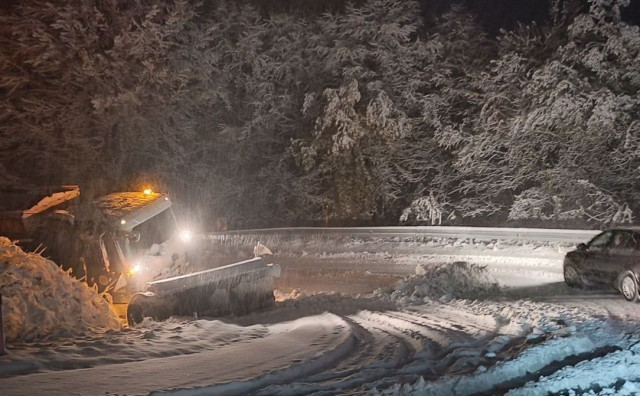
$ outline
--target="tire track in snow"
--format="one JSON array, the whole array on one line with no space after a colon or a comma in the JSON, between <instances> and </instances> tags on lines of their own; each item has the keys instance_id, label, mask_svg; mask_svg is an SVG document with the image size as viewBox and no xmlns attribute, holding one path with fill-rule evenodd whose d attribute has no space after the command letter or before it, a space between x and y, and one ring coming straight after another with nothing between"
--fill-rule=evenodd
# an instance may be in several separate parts
<instances>
[{"instance_id":1,"label":"tire track in snow","mask_svg":"<svg viewBox=\"0 0 640 396\"><path fill-rule=\"evenodd\" d=\"M588 394L592 391L598 391L598 389L609 388L609 394L621 394L630 395L640 393L640 342L636 342L624 349L616 347L603 348L602 350L583 356L570 364L558 365L557 369L523 385L518 388L505 392L508 396L531 395L564 394L576 393ZM584 381L587 377L590 381Z\"/></svg>"},{"instance_id":2,"label":"tire track in snow","mask_svg":"<svg viewBox=\"0 0 640 396\"><path fill-rule=\"evenodd\" d=\"M609 320L594 319L576 327L568 327L549 333L539 342L517 353L510 359L502 358L492 366L463 375L453 375L430 381L428 377L422 376L412 383L407 381L400 394L407 395L417 394L429 396L492 395L501 395L520 396L557 394L575 388L581 383L588 388L590 382L607 386L619 384L622 377L633 371L616 369L604 371L604 379L600 378L599 371L600 363L609 362L609 366L621 365L621 359L615 355L624 354L634 369L640 367L640 346L637 335L637 325L633 323L613 323ZM591 365L590 372L580 366ZM524 342L530 342L531 338L527 337Z\"/></svg>"},{"instance_id":3,"label":"tire track in snow","mask_svg":"<svg viewBox=\"0 0 640 396\"><path fill-rule=\"evenodd\" d=\"M3 396L20 395L108 395L112 394L129 395L145 395L157 389L165 389L164 394L208 395L213 394L248 394L274 383L286 383L313 373L322 371L354 353L356 345L350 326L345 320L336 315L327 313L268 326L269 333L262 337L249 339L245 342L235 342L198 353L151 359L142 361L100 366L91 368L38 373L0 379L0 392ZM184 388L201 387L193 389Z\"/></svg>"},{"instance_id":4,"label":"tire track in snow","mask_svg":"<svg viewBox=\"0 0 640 396\"><path fill-rule=\"evenodd\" d=\"M359 347L357 351L334 367L327 367L325 372L306 377L297 379L295 383L284 386L272 386L262 390L258 395L294 395L312 393L319 391L330 394L347 389L353 389L370 382L377 380L396 367L404 364L411 359L414 354L412 347L407 343L405 339L379 329L366 329L354 321L348 318L343 318L352 325Z\"/></svg>"},{"instance_id":5,"label":"tire track in snow","mask_svg":"<svg viewBox=\"0 0 640 396\"><path fill-rule=\"evenodd\" d=\"M487 391L473 394L475 396L483 396L502 395L506 394L511 395L533 396L535 394L546 395L550 394L549 389L544 389L543 393L539 391L534 393L530 388L536 388L535 384L539 383L544 384L544 378L567 368L575 366L581 363L598 359L621 350L616 346L604 346L586 352L568 356L561 360L553 361L532 373L527 373L526 375L503 382ZM583 386L587 380L586 376L580 379Z\"/></svg>"},{"instance_id":6,"label":"tire track in snow","mask_svg":"<svg viewBox=\"0 0 640 396\"><path fill-rule=\"evenodd\" d=\"M495 336L500 324L492 316L453 312L435 304L424 312L419 311L381 312L361 311L343 318L352 326L353 336L357 341L358 348L334 367L327 367L323 372L298 379L294 382L286 385L272 385L261 390L258 394L263 395L275 394L284 395L294 395L318 392L331 394L354 390L372 382L382 383L386 380L395 381L404 376L413 376L416 372L433 374L434 378L444 373L466 359L476 360L481 356L488 340Z\"/></svg>"}]
</instances>

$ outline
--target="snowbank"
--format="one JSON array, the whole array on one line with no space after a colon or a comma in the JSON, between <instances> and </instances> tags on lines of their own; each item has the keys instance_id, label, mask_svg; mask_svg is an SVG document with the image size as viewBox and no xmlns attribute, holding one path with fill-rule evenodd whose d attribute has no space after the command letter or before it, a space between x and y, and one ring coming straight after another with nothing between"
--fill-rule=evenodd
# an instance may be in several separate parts
<instances>
[{"instance_id":1,"label":"snowbank","mask_svg":"<svg viewBox=\"0 0 640 396\"><path fill-rule=\"evenodd\" d=\"M556 394L568 394L611 395L616 394L635 395L638 383L638 341L637 337L631 337L617 326L605 321L592 320L569 330L554 332L549 340L524 350L521 354L510 360L503 360L488 368L483 366L471 374L458 376L448 376L436 381L427 381L422 376L413 384L396 384L388 389L372 392L378 395L415 395L436 396L490 394L506 394L510 396L526 396ZM550 369L555 372L546 377L542 374ZM514 386L525 382L526 386L519 388ZM566 366L558 370L553 365L561 365ZM615 352L604 353L605 348ZM601 353L606 355L602 357L597 357ZM572 359L580 361L571 363Z\"/></svg>"},{"instance_id":2,"label":"snowbank","mask_svg":"<svg viewBox=\"0 0 640 396\"><path fill-rule=\"evenodd\" d=\"M640 344L634 344L629 349L619 350L599 358L579 362L576 366L569 365L547 377L542 377L537 381L533 381L518 389L511 390L506 396L529 395L542 395L563 393L568 394L629 395L640 395Z\"/></svg>"},{"instance_id":3,"label":"snowbank","mask_svg":"<svg viewBox=\"0 0 640 396\"><path fill-rule=\"evenodd\" d=\"M406 304L427 302L433 300L469 299L471 300L493 298L501 295L502 291L499 285L490 278L486 267L464 262L455 262L451 264L424 265L420 263L416 268L416 275L407 278L398 282L389 297L398 302ZM385 298L385 292L380 289L374 292L375 297Z\"/></svg>"},{"instance_id":4,"label":"snowbank","mask_svg":"<svg viewBox=\"0 0 640 396\"><path fill-rule=\"evenodd\" d=\"M39 339L54 337L80 335L92 330L120 329L120 323L116 315L110 308L109 304L93 289L73 278L54 263L37 254L25 252L5 237L0 237L0 292L3 298L2 311L7 342L24 341L33 341Z\"/></svg>"}]
</instances>

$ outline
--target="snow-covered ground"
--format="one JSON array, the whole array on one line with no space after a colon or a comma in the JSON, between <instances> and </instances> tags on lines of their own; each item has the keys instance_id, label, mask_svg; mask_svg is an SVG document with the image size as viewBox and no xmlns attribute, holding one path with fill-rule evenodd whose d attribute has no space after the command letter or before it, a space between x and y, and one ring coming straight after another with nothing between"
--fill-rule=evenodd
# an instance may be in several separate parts
<instances>
[{"instance_id":1,"label":"snow-covered ground","mask_svg":"<svg viewBox=\"0 0 640 396\"><path fill-rule=\"evenodd\" d=\"M84 336L69 338L62 334L27 343L9 343L9 354L0 358L0 387L2 395L45 394L114 395L153 394L201 395L224 394L312 394L455 395L640 394L640 305L628 303L616 294L570 290L561 281L561 259L571 245L496 241L480 241L445 239L403 240L345 238L341 240L265 241L283 267L276 307L244 316L212 319L174 317L163 323L147 320L134 329L107 330L87 329Z\"/></svg>"}]
</instances>

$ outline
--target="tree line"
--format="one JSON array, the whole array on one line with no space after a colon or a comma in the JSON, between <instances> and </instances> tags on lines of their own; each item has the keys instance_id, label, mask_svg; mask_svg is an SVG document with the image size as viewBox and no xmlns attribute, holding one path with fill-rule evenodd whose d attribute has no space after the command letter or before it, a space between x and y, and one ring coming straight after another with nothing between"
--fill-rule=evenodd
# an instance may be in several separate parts
<instances>
[{"instance_id":1,"label":"tree line","mask_svg":"<svg viewBox=\"0 0 640 396\"><path fill-rule=\"evenodd\" d=\"M206 221L225 216L233 227L317 224L524 224L598 227L631 222L640 214L640 36L638 26L623 21L621 14L630 0L552 1L544 22L521 24L493 35L477 22L479 18L461 4L430 9L420 2L393 0L337 1L306 9L296 2L278 8L265 2L221 0L215 1L29 0L0 9L0 107L0 186L79 183L89 195L134 188L148 182L170 193Z\"/></svg>"}]
</instances>

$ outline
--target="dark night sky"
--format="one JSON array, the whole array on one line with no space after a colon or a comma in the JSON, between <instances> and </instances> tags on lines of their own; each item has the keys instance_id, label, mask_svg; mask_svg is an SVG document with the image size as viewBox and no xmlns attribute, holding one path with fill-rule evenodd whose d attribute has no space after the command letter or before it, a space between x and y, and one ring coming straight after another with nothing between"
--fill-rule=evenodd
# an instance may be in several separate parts
<instances>
[{"instance_id":1,"label":"dark night sky","mask_svg":"<svg viewBox=\"0 0 640 396\"><path fill-rule=\"evenodd\" d=\"M549 1L545 0L519 0L515 1L503 0L465 0L464 5L480 17L480 21L490 33L497 34L499 29L503 28L508 30L513 28L518 22L526 24L535 21L539 24L543 25L548 17Z\"/></svg>"},{"instance_id":2,"label":"dark night sky","mask_svg":"<svg viewBox=\"0 0 640 396\"><path fill-rule=\"evenodd\" d=\"M479 16L482 23L490 32L496 32L501 28L511 29L517 22L528 23L535 20L538 24L544 24L548 16L548 11L552 2L547 0L462 0L466 7L473 11ZM628 7L623 8L622 13L622 17L625 22L636 25L640 25L640 0L631 0ZM589 8L589 2L585 0L573 2L586 12ZM441 0L444 3L450 3L449 1ZM433 2L429 0L423 0L421 1Z\"/></svg>"},{"instance_id":3,"label":"dark night sky","mask_svg":"<svg viewBox=\"0 0 640 396\"><path fill-rule=\"evenodd\" d=\"M460 0L464 5L478 16L482 25L492 34L497 34L501 28L509 30L515 26L518 22L527 24L534 21L540 25L544 25L548 19L548 12L552 2L551 0ZM623 8L622 13L622 17L625 22L636 25L640 25L640 0L631 0L628 7ZM421 4L431 6L435 3L440 3L439 7L447 8L452 2L447 0L421 0ZM585 12L589 10L589 2L586 0L576 0L573 3Z\"/></svg>"},{"instance_id":4,"label":"dark night sky","mask_svg":"<svg viewBox=\"0 0 640 396\"><path fill-rule=\"evenodd\" d=\"M420 3L425 15L445 13L454 3L462 3L467 8L479 16L483 25L490 31L496 32L501 28L508 28L513 26L519 21L525 23L535 20L542 21L547 17L549 0L460 0L456 1L446 0L416 0ZM359 4L365 0L331 0L321 1L295 0L258 0L254 3L264 10L302 10L311 14L316 14L323 11L340 9L349 3Z\"/></svg>"},{"instance_id":5,"label":"dark night sky","mask_svg":"<svg viewBox=\"0 0 640 396\"><path fill-rule=\"evenodd\" d=\"M544 24L548 16L549 0L459 0L461 4L478 16L481 25L485 27L490 34L497 34L501 28L507 29L511 29L519 22L526 24L535 21L539 24ZM445 12L454 2L448 0L419 0L426 14L433 10L437 13Z\"/></svg>"},{"instance_id":6,"label":"dark night sky","mask_svg":"<svg viewBox=\"0 0 640 396\"><path fill-rule=\"evenodd\" d=\"M636 25L640 25L640 0L631 0L630 5L623 10L623 19L628 23Z\"/></svg>"},{"instance_id":7,"label":"dark night sky","mask_svg":"<svg viewBox=\"0 0 640 396\"><path fill-rule=\"evenodd\" d=\"M528 24L534 21L539 25L547 24L548 17L548 11L552 0L459 0L455 1L447 0L418 0L426 16L446 12L454 2L460 3L477 15L482 26L492 35L498 34L501 27L508 30L520 23ZM349 2L358 4L364 0L329 0L321 1L295 0L257 0L253 3L264 10L302 10L311 14L316 14L320 12L339 9ZM631 0L629 6L623 9L623 19L628 23L640 25L640 0ZM565 0L586 11L590 8L588 0Z\"/></svg>"},{"instance_id":8,"label":"dark night sky","mask_svg":"<svg viewBox=\"0 0 640 396\"><path fill-rule=\"evenodd\" d=\"M457 2L463 4L477 15L481 23L490 34L497 34L501 28L511 29L519 22L527 24L534 21L543 26L548 18L548 10L552 0L459 0L455 1L447 0L418 0L426 14L433 12L440 13L446 11L452 4ZM364 0L328 0L320 1L298 0L255 0L249 2L265 10L304 10L309 13L314 14L325 11L339 9L349 2L358 4ZM628 23L640 26L640 0L630 0L630 5L623 9L623 20ZM5 8L19 4L19 0L0 0L0 7ZM586 11L589 6L588 0L574 0L575 4L580 4Z\"/></svg>"}]
</instances>

